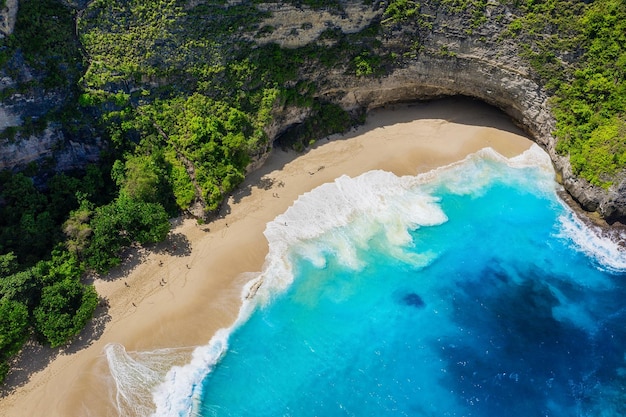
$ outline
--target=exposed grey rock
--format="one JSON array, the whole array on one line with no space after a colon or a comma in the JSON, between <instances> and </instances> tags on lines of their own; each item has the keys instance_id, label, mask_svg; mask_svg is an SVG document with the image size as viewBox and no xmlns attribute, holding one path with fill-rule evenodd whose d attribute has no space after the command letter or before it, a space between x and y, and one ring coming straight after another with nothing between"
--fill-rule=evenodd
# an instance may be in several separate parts
<instances>
[{"instance_id":1,"label":"exposed grey rock","mask_svg":"<svg viewBox=\"0 0 626 417\"><path fill-rule=\"evenodd\" d=\"M13 170L25 167L32 163L47 164L53 172L64 172L82 168L87 164L97 162L102 146L99 138L89 142L79 142L67 139L63 134L58 125L51 125L40 134L0 142L0 170L8 169Z\"/></svg>"},{"instance_id":2,"label":"exposed grey rock","mask_svg":"<svg viewBox=\"0 0 626 417\"><path fill-rule=\"evenodd\" d=\"M626 220L626 179L619 181L607 190L591 184L587 181L574 175L568 157L556 153L556 138L552 135L556 122L550 110L548 91L541 86L526 62L522 60L515 40L507 40L504 30L512 14L503 6L491 2L485 13L505 17L499 20L491 19L478 28L470 28L468 20L460 15L449 14L440 9L429 9L427 2L422 9L422 13L432 17L431 28L407 34L406 25L390 31L391 35L383 39L383 50L406 50L406 39L419 39L420 47L410 59L402 60L391 73L381 78L350 75L343 69L321 72L316 67L310 75L321 86L319 96L339 104L346 110L355 111L365 108L367 110L393 103L425 100L454 95L464 95L482 100L503 110L539 144L550 156L563 186L584 210L597 212L608 221ZM305 44L309 39L303 39L298 42L291 39L292 43ZM374 3L370 6L374 12L378 6Z\"/></svg>"},{"instance_id":3,"label":"exposed grey rock","mask_svg":"<svg viewBox=\"0 0 626 417\"><path fill-rule=\"evenodd\" d=\"M12 34L15 26L18 7L18 0L6 0L4 8L0 10L0 37L3 38Z\"/></svg>"},{"instance_id":4,"label":"exposed grey rock","mask_svg":"<svg viewBox=\"0 0 626 417\"><path fill-rule=\"evenodd\" d=\"M0 103L0 131L4 130L8 127L13 127L22 125L22 121L19 113L15 112L13 106L7 106Z\"/></svg>"}]
</instances>

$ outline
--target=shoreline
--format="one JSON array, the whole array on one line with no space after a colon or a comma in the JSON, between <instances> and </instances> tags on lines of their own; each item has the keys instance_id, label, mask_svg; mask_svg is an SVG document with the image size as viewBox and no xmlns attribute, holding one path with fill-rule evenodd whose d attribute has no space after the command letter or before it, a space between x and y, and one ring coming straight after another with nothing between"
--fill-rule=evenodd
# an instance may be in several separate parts
<instances>
[{"instance_id":1,"label":"shoreline","mask_svg":"<svg viewBox=\"0 0 626 417\"><path fill-rule=\"evenodd\" d=\"M508 157L520 154L534 144L506 115L483 103L459 98L433 102L395 106L391 108L371 110L365 124L344 135L336 135L319 141L303 155L275 149L262 167L250 174L222 208L221 217L206 225L199 225L193 219L177 219L166 241L147 249L131 249L125 262L106 276L94 280L98 293L108 301L97 309L95 320L76 342L63 350L41 349L17 364L40 360L41 364L33 366L27 383L16 383L16 375L10 375L8 382L17 385L14 391L0 398L0 407L7 416L40 415L68 417L82 415L106 416L117 415L112 405L112 382L102 350L109 343L120 343L129 351L152 352L159 349L181 349L159 372L166 372L172 365L186 363L193 347L207 343L218 329L231 326L238 314L244 285L262 270L269 246L263 234L266 223L285 211L301 194L343 175L355 176L374 169L390 171L398 175L413 175L455 162L476 151L488 146Z\"/></svg>"}]
</instances>

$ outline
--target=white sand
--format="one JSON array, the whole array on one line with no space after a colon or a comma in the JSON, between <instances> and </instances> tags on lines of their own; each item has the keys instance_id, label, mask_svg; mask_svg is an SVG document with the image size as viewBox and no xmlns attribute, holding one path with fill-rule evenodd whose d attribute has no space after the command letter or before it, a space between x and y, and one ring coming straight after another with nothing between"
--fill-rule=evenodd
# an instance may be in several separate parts
<instances>
[{"instance_id":1,"label":"white sand","mask_svg":"<svg viewBox=\"0 0 626 417\"><path fill-rule=\"evenodd\" d=\"M242 274L261 270L268 247L263 235L266 223L285 211L298 196L343 174L354 176L373 169L384 169L400 175L414 174L452 163L488 145L509 158L529 148L532 142L502 114L481 103L462 99L448 99L440 102L375 110L369 114L366 124L350 134L325 139L303 155L276 150L261 169L248 177L239 192L229 199L224 218L200 227L194 220L179 221L167 242L150 251L132 250L134 257L110 276L95 281L99 294L108 299L110 306L101 318L107 320L105 327L96 332L100 337L90 339L87 330L84 342L77 343L55 356L47 367L42 366L55 351L45 350L31 354L18 364L35 369L27 383L20 385L0 400L0 415L8 417L38 416L57 417L118 415L111 402L111 379L102 351L107 343L121 343L129 351L147 351L168 347L191 347L206 343L217 329L229 326L234 320L239 308L242 285L251 277ZM10 384L26 374L18 372L9 377ZM173 362L186 361L188 349ZM163 363L163 372L173 364Z\"/></svg>"}]
</instances>

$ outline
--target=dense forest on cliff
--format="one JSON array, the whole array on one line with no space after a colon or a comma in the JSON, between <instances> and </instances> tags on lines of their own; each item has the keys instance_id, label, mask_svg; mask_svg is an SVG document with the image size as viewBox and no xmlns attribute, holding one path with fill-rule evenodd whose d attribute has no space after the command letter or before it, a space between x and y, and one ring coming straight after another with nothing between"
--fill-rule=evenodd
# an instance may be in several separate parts
<instances>
[{"instance_id":1,"label":"dense forest on cliff","mask_svg":"<svg viewBox=\"0 0 626 417\"><path fill-rule=\"evenodd\" d=\"M304 0L262 4L255 1L228 4L222 1L142 0L95 0L87 3L56 0L22 0L13 34L0 40L0 62L3 78L14 80L1 88L3 103L17 103L20 97L52 97L18 125L5 127L0 135L7 144L54 128L75 142L98 136L103 142L99 163L60 173L47 161L0 173L0 381L5 377L12 357L31 336L52 346L62 346L78 334L98 304L98 295L81 280L87 271L102 273L119 264L121 249L135 243L147 244L163 240L169 231L168 218L189 212L203 221L218 212L221 202L241 183L251 162L261 159L271 147L273 123L290 108L307 115L281 136L281 145L303 150L314 140L362 122L363 111L347 111L322 93L326 75L332 72L364 80L377 79L427 54L455 61L455 49L426 50L423 40L444 19L462 21L462 36L470 38L488 24L500 26L502 39L514 39L521 57L525 58L539 84L551 92L559 152L569 156L574 172L594 185L606 188L625 175L626 160L626 4L620 0L498 0L432 0L420 3L410 0L364 3L376 12L367 24L349 32L330 25L307 42L285 47L273 40L275 28L268 22L277 6L288 5L340 17L346 14L346 1ZM314 29L312 22L304 21L294 26L290 35L296 38Z\"/></svg>"}]
</instances>

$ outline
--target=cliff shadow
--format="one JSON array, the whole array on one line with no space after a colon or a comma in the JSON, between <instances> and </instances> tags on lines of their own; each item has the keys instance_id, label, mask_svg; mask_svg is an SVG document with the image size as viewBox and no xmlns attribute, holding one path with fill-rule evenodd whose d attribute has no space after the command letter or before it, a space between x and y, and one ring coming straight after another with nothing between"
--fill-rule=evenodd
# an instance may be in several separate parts
<instances>
[{"instance_id":1,"label":"cliff shadow","mask_svg":"<svg viewBox=\"0 0 626 417\"><path fill-rule=\"evenodd\" d=\"M52 348L42 345L32 338L24 346L19 354L10 362L10 370L4 382L0 387L0 397L8 396L18 388L24 385L30 380L31 376L47 367L60 353L60 348Z\"/></svg>"},{"instance_id":2,"label":"cliff shadow","mask_svg":"<svg viewBox=\"0 0 626 417\"><path fill-rule=\"evenodd\" d=\"M501 109L480 99L461 95L456 95L425 101L405 101L387 104L370 110L368 114L374 112L387 112L386 117L387 123L379 123L371 128L381 127L398 123L407 123L415 120L426 119L438 119L453 123L471 126L488 127L524 136L532 139L514 118ZM402 109L409 109L412 111L396 111Z\"/></svg>"},{"instance_id":3,"label":"cliff shadow","mask_svg":"<svg viewBox=\"0 0 626 417\"><path fill-rule=\"evenodd\" d=\"M170 233L163 242L158 243L148 249L152 252L160 254L167 254L171 256L182 257L190 256L192 248L190 242L184 234L180 233Z\"/></svg>"},{"instance_id":4,"label":"cliff shadow","mask_svg":"<svg viewBox=\"0 0 626 417\"><path fill-rule=\"evenodd\" d=\"M267 191L274 189L278 191L280 188L284 187L284 183L273 178L270 174L274 171L283 169L284 166L298 157L306 153L308 149L302 152L274 147L272 150L272 163L263 165L259 168L246 176L244 181L230 196L224 203L219 211L218 218L223 218L231 212L230 203L238 204L244 198L250 196L253 189L260 189Z\"/></svg>"},{"instance_id":5,"label":"cliff shadow","mask_svg":"<svg viewBox=\"0 0 626 417\"><path fill-rule=\"evenodd\" d=\"M148 246L134 245L123 250L120 256L123 262L119 265L110 269L108 273L104 274L94 274L89 276L87 282L92 283L96 278L105 281L115 281L126 277L134 271L139 266L146 261L148 257L151 253L162 254L178 257L183 257L190 256L192 248L190 242L184 234L170 232L164 241L154 244Z\"/></svg>"},{"instance_id":6,"label":"cliff shadow","mask_svg":"<svg viewBox=\"0 0 626 417\"><path fill-rule=\"evenodd\" d=\"M127 276L136 268L145 261L149 253L150 249L139 245L132 245L132 246L124 249L120 255L120 259L122 260L121 264L112 268L105 274L97 274L98 279L105 281L114 281ZM97 276L92 276L91 278L92 282Z\"/></svg>"},{"instance_id":7,"label":"cliff shadow","mask_svg":"<svg viewBox=\"0 0 626 417\"><path fill-rule=\"evenodd\" d=\"M372 130L401 123L407 123L417 120L442 120L448 122L471 126L487 127L531 138L525 131L516 125L514 119L498 108L478 99L460 95L447 97L426 101L415 101L390 103L370 110L365 120L365 124L351 128L348 132L335 134L330 136L318 139L314 144L300 152L290 149L280 142L280 135L274 142L272 164L265 164L246 176L245 180L230 196L223 204L216 218L222 218L231 212L230 204L237 204L244 198L251 195L252 189L275 190L277 195L282 185L271 176L271 171L280 170L288 163L311 150L329 141L344 140L353 138ZM384 113L384 117L369 117L375 114Z\"/></svg>"}]
</instances>

